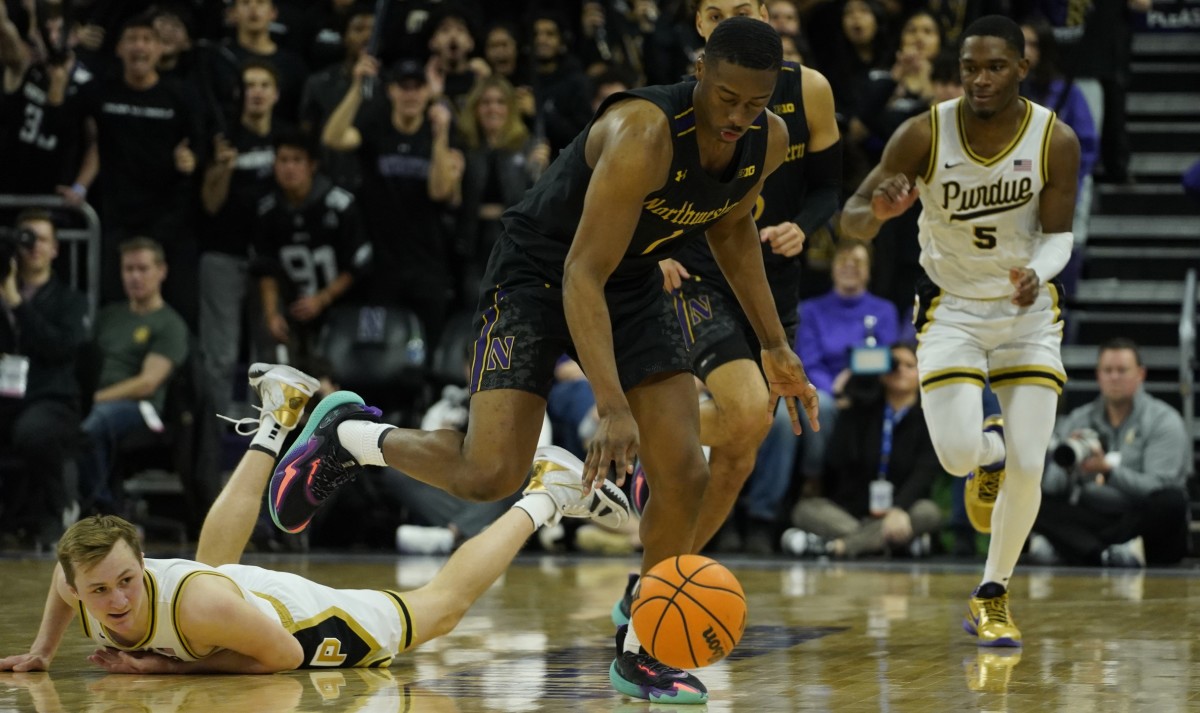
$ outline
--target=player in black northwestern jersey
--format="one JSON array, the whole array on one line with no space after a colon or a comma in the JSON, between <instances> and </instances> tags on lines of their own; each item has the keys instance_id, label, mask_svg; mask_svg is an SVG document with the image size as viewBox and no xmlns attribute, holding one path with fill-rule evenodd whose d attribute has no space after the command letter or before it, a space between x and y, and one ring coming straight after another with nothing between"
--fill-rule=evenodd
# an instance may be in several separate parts
<instances>
[{"instance_id":1,"label":"player in black northwestern jersey","mask_svg":"<svg viewBox=\"0 0 1200 713\"><path fill-rule=\"evenodd\" d=\"M259 230L253 241L254 260L252 268L258 276L265 324L270 335L278 342L295 346L304 354L309 354L324 312L342 296L369 267L371 251L354 196L317 172L316 148L305 134L292 130L281 130L276 141L274 171L278 189L261 199L258 206Z\"/></svg>"},{"instance_id":2,"label":"player in black northwestern jersey","mask_svg":"<svg viewBox=\"0 0 1200 713\"><path fill-rule=\"evenodd\" d=\"M468 433L395 429L347 408L319 422L310 440L283 457L272 490L272 514L282 526L302 529L318 501L344 479L346 466L386 463L461 497L493 501L518 489L533 456L556 360L565 352L577 355L594 388L601 421L586 460L582 487L596 491L611 470L622 482L638 454L646 462L655 494L646 507L641 527L645 569L666 558L691 552L708 471L698 439L699 417L687 351L657 264L704 231L763 345L763 368L775 392L788 398L793 420L800 419L794 399L802 399L810 424L816 421L817 399L777 317L765 275L752 212L765 177L782 164L788 147L785 122L767 110L783 55L779 37L767 23L735 17L719 26L710 39L706 58L696 63L697 81L615 94L602 104L591 124L568 146L521 202L504 214L504 232L490 258L472 366L472 397ZM641 652L634 632L621 630L609 680L624 694L656 701L699 704L708 698L702 683L689 673L667 667Z\"/></svg>"},{"instance_id":3,"label":"player in black northwestern jersey","mask_svg":"<svg viewBox=\"0 0 1200 713\"><path fill-rule=\"evenodd\" d=\"M666 289L674 291L695 374L705 382L714 399L701 404L701 442L713 448L709 460L711 476L698 526L694 551L699 551L723 525L754 466L757 451L772 422L762 415L771 411L769 395L757 363L759 341L705 241L694 241L680 252L678 258L662 261ZM801 268L799 257L805 238L829 220L838 207L841 174L841 148L831 88L820 72L784 61L769 106L787 124L789 139L785 162L767 181L753 210L776 310L792 345L797 324ZM746 16L768 21L766 3L759 0L697 0L696 28L706 40L718 24L731 16Z\"/></svg>"}]
</instances>

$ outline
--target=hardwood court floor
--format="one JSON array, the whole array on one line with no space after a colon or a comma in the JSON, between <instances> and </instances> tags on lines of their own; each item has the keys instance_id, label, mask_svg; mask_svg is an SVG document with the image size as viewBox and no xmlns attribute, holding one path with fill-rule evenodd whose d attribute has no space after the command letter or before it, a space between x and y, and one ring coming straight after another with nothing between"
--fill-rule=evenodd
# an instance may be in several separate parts
<instances>
[{"instance_id":1,"label":"hardwood court floor","mask_svg":"<svg viewBox=\"0 0 1200 713\"><path fill-rule=\"evenodd\" d=\"M1136 573L1021 568L1013 588L1014 614L1027 639L1023 651L1000 653L978 649L959 626L965 598L980 576L978 567L941 564L821 564L774 560L728 560L747 591L751 619L745 638L729 659L699 672L712 697L704 707L654 706L617 695L606 680L613 649L609 612L634 559L523 558L477 604L454 633L401 658L388 670L299 671L271 676L143 677L106 675L84 660L92 648L73 624L50 674L0 674L0 712L246 712L323 711L467 713L478 711L677 711L904 711L1169 712L1200 709L1200 575L1191 570ZM248 562L296 572L334 586L414 588L428 579L441 560L384 557L252 559ZM27 651L39 619L51 567L49 560L0 560L6 598L0 612L0 654Z\"/></svg>"}]
</instances>

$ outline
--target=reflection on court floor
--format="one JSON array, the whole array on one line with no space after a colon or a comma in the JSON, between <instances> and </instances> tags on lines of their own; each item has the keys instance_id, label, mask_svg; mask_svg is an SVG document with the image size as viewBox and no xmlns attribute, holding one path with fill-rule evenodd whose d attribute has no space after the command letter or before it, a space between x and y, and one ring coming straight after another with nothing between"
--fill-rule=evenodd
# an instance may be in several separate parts
<instances>
[{"instance_id":1,"label":"reflection on court floor","mask_svg":"<svg viewBox=\"0 0 1200 713\"><path fill-rule=\"evenodd\" d=\"M967 595L978 579L978 566L879 563L827 564L725 559L746 589L751 620L741 644L728 659L699 672L712 697L700 711L1085 711L1183 711L1200 709L1200 583L1191 570L1141 573L1020 568L1013 587L1013 615L1026 636L1024 650L979 650L959 626ZM48 674L0 674L0 711L71 712L312 711L469 713L475 711L695 711L625 699L611 690L607 678L614 647L609 613L634 559L522 558L475 606L454 633L400 659L388 670L306 670L269 676L117 676L93 668L85 658L92 648L74 625ZM414 588L428 580L441 562L435 559L314 557L255 560L251 563L299 573L332 586ZM49 560L0 559L0 576L7 586L5 606L0 611L0 656L27 651L36 630L52 565Z\"/></svg>"}]
</instances>

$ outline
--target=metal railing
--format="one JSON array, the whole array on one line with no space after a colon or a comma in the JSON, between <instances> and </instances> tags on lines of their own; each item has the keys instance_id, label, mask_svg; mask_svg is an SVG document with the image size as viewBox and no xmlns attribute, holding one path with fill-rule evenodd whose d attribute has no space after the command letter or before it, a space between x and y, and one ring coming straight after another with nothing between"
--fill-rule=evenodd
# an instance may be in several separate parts
<instances>
[{"instance_id":1,"label":"metal railing","mask_svg":"<svg viewBox=\"0 0 1200 713\"><path fill-rule=\"evenodd\" d=\"M1189 441L1193 440L1195 416L1194 406L1196 331L1195 323L1196 317L1196 306L1197 272L1195 268L1187 270L1178 329L1179 339L1179 385L1182 401L1182 412ZM1190 466L1194 465L1194 454Z\"/></svg>"},{"instance_id":2,"label":"metal railing","mask_svg":"<svg viewBox=\"0 0 1200 713\"><path fill-rule=\"evenodd\" d=\"M100 258L100 221L94 209L85 202L74 206L58 195L28 195L0 194L0 209L42 208L56 210L70 211L81 216L85 226L81 228L61 227L56 231L60 244L68 245L68 282L72 287L85 293L89 303L89 313L93 318L99 305ZM86 264L80 266L81 253Z\"/></svg>"}]
</instances>

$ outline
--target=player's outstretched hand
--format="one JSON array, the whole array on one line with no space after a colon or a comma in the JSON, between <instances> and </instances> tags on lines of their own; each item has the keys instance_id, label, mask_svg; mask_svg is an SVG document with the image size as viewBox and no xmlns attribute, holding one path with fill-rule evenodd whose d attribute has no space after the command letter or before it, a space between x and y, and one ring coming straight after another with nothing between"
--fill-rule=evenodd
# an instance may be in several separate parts
<instances>
[{"instance_id":1,"label":"player's outstretched hand","mask_svg":"<svg viewBox=\"0 0 1200 713\"><path fill-rule=\"evenodd\" d=\"M584 466L583 483L585 495L600 486L609 473L610 468L614 469L617 485L624 485L626 476L632 473L635 459L639 449L639 434L636 422L628 408L612 413L600 415L596 433L589 446Z\"/></svg>"},{"instance_id":2,"label":"player's outstretched hand","mask_svg":"<svg viewBox=\"0 0 1200 713\"><path fill-rule=\"evenodd\" d=\"M762 350L761 355L763 367L772 396L784 398L793 426L793 430L798 436L802 431L797 403L802 406L811 428L815 431L819 430L818 417L818 397L816 389L808 380L801 361L790 347L782 346ZM771 410L768 415L773 416L776 401L771 399Z\"/></svg>"},{"instance_id":3,"label":"player's outstretched hand","mask_svg":"<svg viewBox=\"0 0 1200 713\"><path fill-rule=\"evenodd\" d=\"M1036 299L1041 286L1041 282L1035 271L1027 267L1010 269L1010 281L1014 286L1014 292L1011 302L1017 306L1026 307L1032 305Z\"/></svg>"},{"instance_id":4,"label":"player's outstretched hand","mask_svg":"<svg viewBox=\"0 0 1200 713\"><path fill-rule=\"evenodd\" d=\"M106 647L98 649L87 659L91 662L111 673L129 673L160 674L173 673L175 661L165 656L151 652L128 652Z\"/></svg>"},{"instance_id":5,"label":"player's outstretched hand","mask_svg":"<svg viewBox=\"0 0 1200 713\"><path fill-rule=\"evenodd\" d=\"M49 671L51 658L38 654L28 653L0 658L0 671L24 672L41 671Z\"/></svg>"},{"instance_id":6,"label":"player's outstretched hand","mask_svg":"<svg viewBox=\"0 0 1200 713\"><path fill-rule=\"evenodd\" d=\"M896 217L906 212L918 198L919 192L917 188L911 184L907 176L903 174L896 174L882 182L873 192L871 203L873 213L876 219L883 221Z\"/></svg>"}]
</instances>

